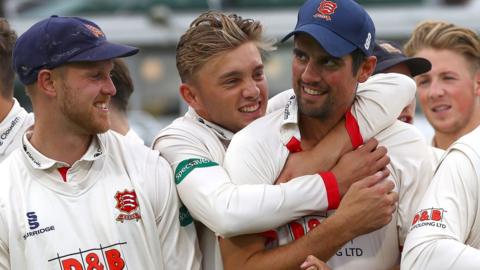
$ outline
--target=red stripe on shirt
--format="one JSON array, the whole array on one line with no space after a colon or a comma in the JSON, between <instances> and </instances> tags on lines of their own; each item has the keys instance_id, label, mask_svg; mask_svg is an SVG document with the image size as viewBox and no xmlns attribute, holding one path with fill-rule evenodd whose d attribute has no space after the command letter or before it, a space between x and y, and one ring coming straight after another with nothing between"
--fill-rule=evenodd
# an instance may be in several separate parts
<instances>
[{"instance_id":1,"label":"red stripe on shirt","mask_svg":"<svg viewBox=\"0 0 480 270\"><path fill-rule=\"evenodd\" d=\"M358 148L359 146L363 144L363 138L360 132L360 129L357 121L351 112L351 108L345 113L345 127L350 138L352 145L354 149Z\"/></svg>"},{"instance_id":2,"label":"red stripe on shirt","mask_svg":"<svg viewBox=\"0 0 480 270\"><path fill-rule=\"evenodd\" d=\"M329 171L320 173L325 185L327 193L328 205L328 210L337 209L339 205L341 198L337 181L335 176L332 172Z\"/></svg>"}]
</instances>

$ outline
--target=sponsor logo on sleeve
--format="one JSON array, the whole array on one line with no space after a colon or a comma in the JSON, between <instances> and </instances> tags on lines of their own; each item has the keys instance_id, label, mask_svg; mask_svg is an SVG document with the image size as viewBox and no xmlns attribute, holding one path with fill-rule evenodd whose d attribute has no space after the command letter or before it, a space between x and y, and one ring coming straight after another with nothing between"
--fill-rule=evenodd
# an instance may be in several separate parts
<instances>
[{"instance_id":1,"label":"sponsor logo on sleeve","mask_svg":"<svg viewBox=\"0 0 480 270\"><path fill-rule=\"evenodd\" d=\"M60 267L56 269L67 270L101 270L105 269L112 270L116 270L129 269L122 253L122 246L128 244L124 242L107 246L100 245L99 248L94 248L86 250L79 249L78 252L62 255L61 256L58 252L56 257L48 260L48 262L52 262Z\"/></svg>"},{"instance_id":2,"label":"sponsor logo on sleeve","mask_svg":"<svg viewBox=\"0 0 480 270\"><path fill-rule=\"evenodd\" d=\"M175 182L176 184L180 184L190 172L197 168L203 168L207 167L218 166L218 164L214 162L207 159L200 159L196 158L198 159L190 159L184 160L181 162L179 164L176 168L175 173Z\"/></svg>"},{"instance_id":3,"label":"sponsor logo on sleeve","mask_svg":"<svg viewBox=\"0 0 480 270\"><path fill-rule=\"evenodd\" d=\"M421 227L426 226L435 227L439 228L444 229L446 228L446 224L444 222L444 216L447 211L442 208L431 208L429 209L423 209L417 212L414 217L412 223L411 230Z\"/></svg>"},{"instance_id":4,"label":"sponsor logo on sleeve","mask_svg":"<svg viewBox=\"0 0 480 270\"><path fill-rule=\"evenodd\" d=\"M122 223L126 220L133 220L138 221L141 217L139 210L139 206L136 193L134 190L129 191L125 189L123 192L117 191L114 197L116 199L116 203L115 207L121 212L115 220Z\"/></svg>"},{"instance_id":5,"label":"sponsor logo on sleeve","mask_svg":"<svg viewBox=\"0 0 480 270\"><path fill-rule=\"evenodd\" d=\"M38 217L35 212L31 211L26 213L27 219L28 224L30 231L27 231L23 236L24 240L25 240L30 237L40 235L45 233L51 231L55 230L55 227L53 225L40 228L40 224L38 220Z\"/></svg>"}]
</instances>

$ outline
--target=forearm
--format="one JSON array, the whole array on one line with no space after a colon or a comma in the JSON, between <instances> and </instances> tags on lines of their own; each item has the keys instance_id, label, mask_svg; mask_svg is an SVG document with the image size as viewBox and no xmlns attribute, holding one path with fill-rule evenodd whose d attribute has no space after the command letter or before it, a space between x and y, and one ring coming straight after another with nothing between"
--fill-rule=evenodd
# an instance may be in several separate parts
<instances>
[{"instance_id":1,"label":"forearm","mask_svg":"<svg viewBox=\"0 0 480 270\"><path fill-rule=\"evenodd\" d=\"M313 212L327 209L328 203L326 191L319 175L303 176L286 184L278 185L234 185L220 166L196 169L189 174L183 182L176 186L183 202L195 219L201 222L213 231L224 236L230 236L243 234L256 233L280 226L290 221Z\"/></svg>"},{"instance_id":2,"label":"forearm","mask_svg":"<svg viewBox=\"0 0 480 270\"><path fill-rule=\"evenodd\" d=\"M270 250L265 250L261 240L257 240L256 244L252 244L251 236L241 236L236 239L226 240L221 240L222 255L224 259L224 266L225 270L248 269L252 270L261 269L283 270L292 269L298 269L308 255L313 255L322 260L326 261L336 253L345 243L354 238L354 234L348 229L351 227L348 220L343 220L341 217L333 215L327 219L320 225L299 239L286 245ZM228 245L235 245L236 249L243 250L247 253L253 249L258 250L247 256L227 254L223 253L226 249L228 253ZM238 258L245 257L244 261L239 261ZM240 248L237 247L244 245L244 247ZM222 243L222 241L227 241L227 243ZM247 238L241 239L243 237Z\"/></svg>"}]
</instances>

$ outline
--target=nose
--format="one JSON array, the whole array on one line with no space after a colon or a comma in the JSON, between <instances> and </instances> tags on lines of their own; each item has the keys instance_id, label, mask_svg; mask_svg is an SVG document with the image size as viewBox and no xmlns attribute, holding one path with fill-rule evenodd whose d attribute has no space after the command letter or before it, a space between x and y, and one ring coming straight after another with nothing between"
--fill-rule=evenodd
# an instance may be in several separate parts
<instances>
[{"instance_id":1,"label":"nose","mask_svg":"<svg viewBox=\"0 0 480 270\"><path fill-rule=\"evenodd\" d=\"M114 96L116 93L116 88L110 76L109 75L106 79L102 88L102 93L106 95Z\"/></svg>"},{"instance_id":2,"label":"nose","mask_svg":"<svg viewBox=\"0 0 480 270\"><path fill-rule=\"evenodd\" d=\"M260 89L255 80L251 79L250 78L243 89L242 94L244 98L249 99L257 99L260 94Z\"/></svg>"},{"instance_id":3,"label":"nose","mask_svg":"<svg viewBox=\"0 0 480 270\"><path fill-rule=\"evenodd\" d=\"M445 95L445 89L443 84L438 80L434 79L431 84L428 90L428 97L431 99L436 99L441 97Z\"/></svg>"},{"instance_id":4,"label":"nose","mask_svg":"<svg viewBox=\"0 0 480 270\"><path fill-rule=\"evenodd\" d=\"M302 73L301 76L302 81L306 83L309 83L318 81L320 76L320 71L318 67L316 66L314 62L310 61L305 65L305 68Z\"/></svg>"}]
</instances>

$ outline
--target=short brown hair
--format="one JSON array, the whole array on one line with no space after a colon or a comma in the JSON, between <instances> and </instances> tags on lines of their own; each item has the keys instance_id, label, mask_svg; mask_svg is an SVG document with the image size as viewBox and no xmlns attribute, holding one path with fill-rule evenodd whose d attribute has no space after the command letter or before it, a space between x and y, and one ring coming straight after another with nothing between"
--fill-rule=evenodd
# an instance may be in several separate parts
<instances>
[{"instance_id":1,"label":"short brown hair","mask_svg":"<svg viewBox=\"0 0 480 270\"><path fill-rule=\"evenodd\" d=\"M13 97L13 85L15 74L13 69L12 58L12 53L17 37L16 33L11 29L9 24L7 20L3 18L0 18L0 95L5 98L9 99Z\"/></svg>"},{"instance_id":2,"label":"short brown hair","mask_svg":"<svg viewBox=\"0 0 480 270\"><path fill-rule=\"evenodd\" d=\"M112 98L112 105L118 109L121 112L125 113L127 109L129 99L134 90L134 86L127 66L125 62L119 58L113 59L114 66L111 72L111 78L114 85L116 89L116 94Z\"/></svg>"},{"instance_id":3,"label":"short brown hair","mask_svg":"<svg viewBox=\"0 0 480 270\"><path fill-rule=\"evenodd\" d=\"M247 42L254 42L262 55L274 49L273 42L267 41L263 39L263 29L261 23L252 19L245 19L235 14L226 15L217 11L209 11L202 14L192 22L189 28L181 37L176 49L176 62L178 71L182 82L186 82L192 79L197 71L207 62L212 58L223 52L233 49Z\"/></svg>"},{"instance_id":4,"label":"short brown hair","mask_svg":"<svg viewBox=\"0 0 480 270\"><path fill-rule=\"evenodd\" d=\"M472 30L446 22L440 21L426 21L419 24L415 29L411 37L405 45L405 52L407 56L412 56L420 50L424 48L443 49L454 51L464 56L467 61L471 63L474 70L480 69L480 39L477 33Z\"/></svg>"}]
</instances>

